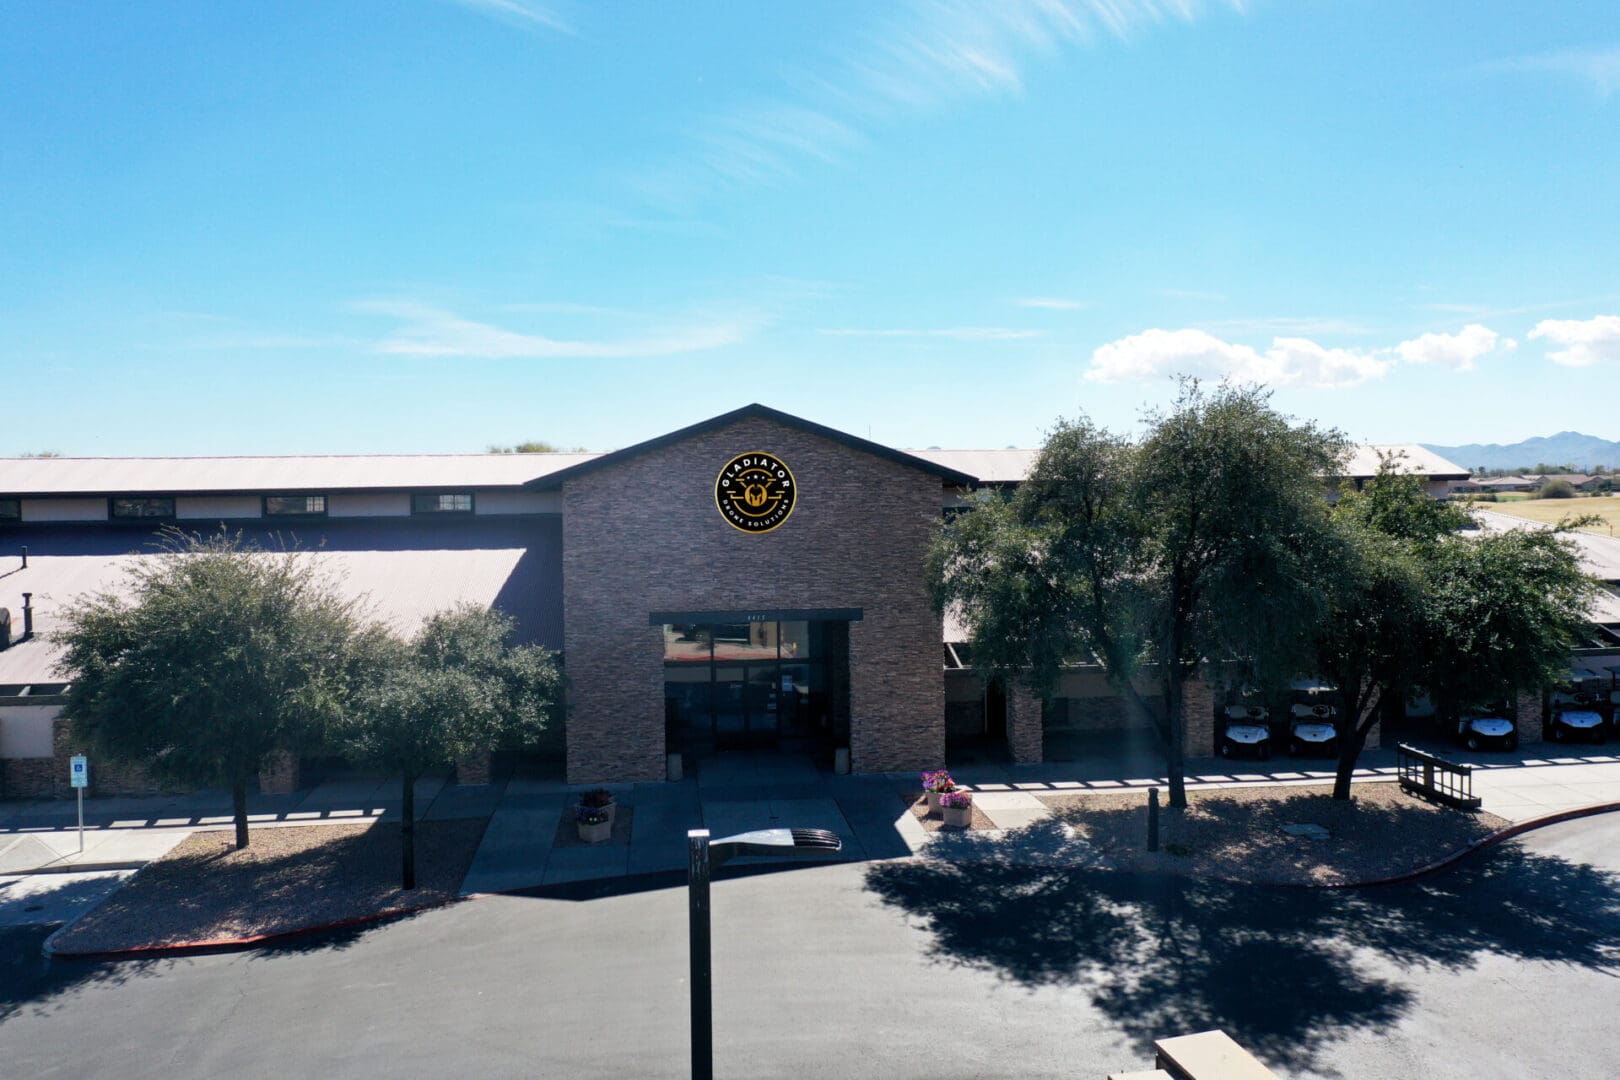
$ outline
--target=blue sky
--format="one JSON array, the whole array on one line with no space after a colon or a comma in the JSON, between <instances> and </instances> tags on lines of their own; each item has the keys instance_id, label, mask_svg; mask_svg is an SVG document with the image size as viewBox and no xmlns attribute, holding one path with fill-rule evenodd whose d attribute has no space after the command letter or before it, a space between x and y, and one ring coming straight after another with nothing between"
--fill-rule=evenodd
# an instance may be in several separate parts
<instances>
[{"instance_id":1,"label":"blue sky","mask_svg":"<svg viewBox=\"0 0 1620 1080\"><path fill-rule=\"evenodd\" d=\"M1082 411L1123 430L1170 397L1174 372L1268 382L1280 407L1371 441L1500 442L1567 429L1620 438L1614 395L1620 370L1620 9L1590 2L1051 0L1041 3L594 4L544 0L399 0L271 5L24 2L0 10L0 453L197 454L466 450L531 438L609 450L755 400L900 447L1034 445L1054 419Z\"/></svg>"}]
</instances>

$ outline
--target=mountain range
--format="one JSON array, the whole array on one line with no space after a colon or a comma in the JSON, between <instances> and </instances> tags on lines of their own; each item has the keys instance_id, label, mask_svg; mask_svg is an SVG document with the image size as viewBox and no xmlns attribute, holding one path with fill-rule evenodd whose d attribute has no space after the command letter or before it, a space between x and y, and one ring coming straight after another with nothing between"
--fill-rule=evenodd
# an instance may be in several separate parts
<instances>
[{"instance_id":1,"label":"mountain range","mask_svg":"<svg viewBox=\"0 0 1620 1080\"><path fill-rule=\"evenodd\" d=\"M1554 465L1567 463L1584 470L1600 465L1613 469L1620 468L1620 441L1612 441L1571 431L1565 431L1550 436L1530 438L1513 444L1470 444L1455 446L1421 444L1464 469L1478 468L1518 470L1531 468L1539 463Z\"/></svg>"}]
</instances>

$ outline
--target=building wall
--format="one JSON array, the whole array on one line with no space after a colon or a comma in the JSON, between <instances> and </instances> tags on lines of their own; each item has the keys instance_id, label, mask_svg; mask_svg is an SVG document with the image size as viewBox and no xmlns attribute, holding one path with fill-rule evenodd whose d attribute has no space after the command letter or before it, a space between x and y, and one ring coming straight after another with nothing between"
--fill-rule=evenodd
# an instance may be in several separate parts
<instances>
[{"instance_id":1,"label":"building wall","mask_svg":"<svg viewBox=\"0 0 1620 1080\"><path fill-rule=\"evenodd\" d=\"M50 758L54 752L52 724L62 711L60 705L33 704L0 707L0 759Z\"/></svg>"},{"instance_id":2,"label":"building wall","mask_svg":"<svg viewBox=\"0 0 1620 1080\"><path fill-rule=\"evenodd\" d=\"M926 546L942 510L940 478L800 430L753 417L567 481L563 491L565 653L571 688L567 759L571 782L662 778L665 772L662 634L647 618L652 611L679 611L862 608L865 619L849 626L850 761L855 772L906 770L940 765L945 754L941 622L925 594L922 566ZM753 450L776 454L790 467L798 488L797 505L788 520L769 534L747 535L727 524L714 506L713 485L720 470L733 456Z\"/></svg>"},{"instance_id":3,"label":"building wall","mask_svg":"<svg viewBox=\"0 0 1620 1080\"><path fill-rule=\"evenodd\" d=\"M184 496L175 498L176 520L209 520L213 521L258 518L263 514L261 497L254 495L234 496Z\"/></svg>"},{"instance_id":4,"label":"building wall","mask_svg":"<svg viewBox=\"0 0 1620 1080\"><path fill-rule=\"evenodd\" d=\"M106 521L108 514L108 505L106 499L86 498L51 498L47 499L22 499L20 506L22 519L25 523Z\"/></svg>"}]
</instances>

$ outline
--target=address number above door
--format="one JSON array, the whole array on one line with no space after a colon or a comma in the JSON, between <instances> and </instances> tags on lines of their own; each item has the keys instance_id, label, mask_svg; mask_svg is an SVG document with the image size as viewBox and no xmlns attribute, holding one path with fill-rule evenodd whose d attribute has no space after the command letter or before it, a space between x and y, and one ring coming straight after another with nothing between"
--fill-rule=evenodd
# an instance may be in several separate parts
<instances>
[{"instance_id":1,"label":"address number above door","mask_svg":"<svg viewBox=\"0 0 1620 1080\"><path fill-rule=\"evenodd\" d=\"M721 470L715 482L715 502L721 514L729 524L743 532L764 533L777 528L790 516L796 504L796 486L792 473L781 459L770 453L751 452L735 456Z\"/></svg>"}]
</instances>

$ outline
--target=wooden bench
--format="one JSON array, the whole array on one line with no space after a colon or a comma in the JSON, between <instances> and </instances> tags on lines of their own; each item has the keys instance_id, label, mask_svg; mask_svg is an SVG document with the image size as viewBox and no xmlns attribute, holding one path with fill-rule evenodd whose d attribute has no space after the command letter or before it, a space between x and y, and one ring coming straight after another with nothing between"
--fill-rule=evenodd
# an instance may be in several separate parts
<instances>
[{"instance_id":1,"label":"wooden bench","mask_svg":"<svg viewBox=\"0 0 1620 1080\"><path fill-rule=\"evenodd\" d=\"M1276 1075L1221 1030L1156 1040L1154 1045L1156 1053L1155 1066L1176 1080L1277 1080Z\"/></svg>"}]
</instances>

